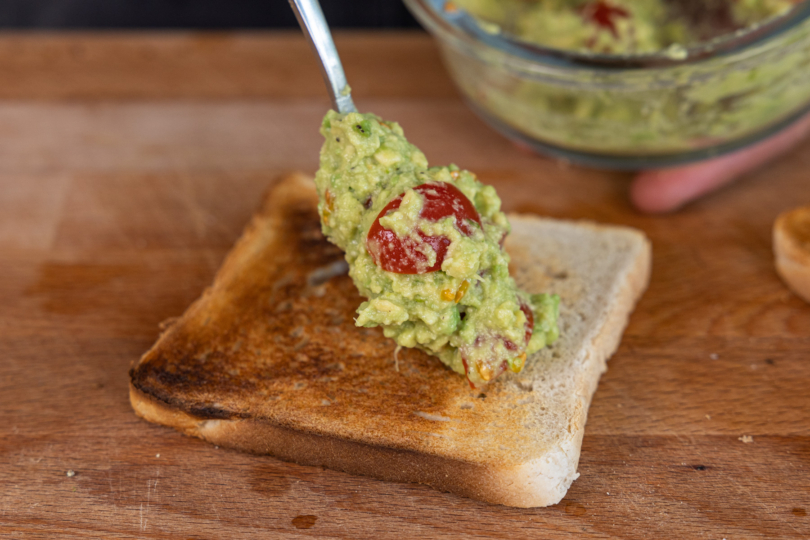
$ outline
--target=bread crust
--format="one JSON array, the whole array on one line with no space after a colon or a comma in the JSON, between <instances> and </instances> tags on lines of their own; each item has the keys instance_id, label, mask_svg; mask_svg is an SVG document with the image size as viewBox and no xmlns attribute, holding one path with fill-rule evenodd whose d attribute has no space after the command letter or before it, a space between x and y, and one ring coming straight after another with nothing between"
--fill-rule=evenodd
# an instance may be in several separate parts
<instances>
[{"instance_id":1,"label":"bread crust","mask_svg":"<svg viewBox=\"0 0 810 540\"><path fill-rule=\"evenodd\" d=\"M341 254L320 235L311 178L292 173L277 183L223 264L213 284L131 369L130 401L137 415L218 445L392 481L415 482L487 502L520 507L546 506L560 501L575 478L588 407L608 358L616 349L630 312L649 282L650 246L644 235L629 229L559 222L527 216L512 216L513 234L507 243L518 283L531 292L553 290L563 297L561 341L534 356L520 375L505 375L482 391L470 391L465 380L419 350L402 350L395 360L393 344L377 329L355 329L351 315L361 299L340 266Z\"/></svg>"},{"instance_id":2,"label":"bread crust","mask_svg":"<svg viewBox=\"0 0 810 540\"><path fill-rule=\"evenodd\" d=\"M547 490L540 496L517 491L512 488L515 482L523 484L528 474L539 474L528 467L507 470L404 450L356 442L284 427L259 419L205 419L187 414L153 398L130 385L130 401L137 414L150 422L171 426L189 436L198 437L216 445L262 455L270 455L282 460L304 465L324 467L352 474L369 476L386 481L427 484L436 489L479 500L518 507L535 507L556 504L568 489ZM556 473L555 469L566 465L569 457L561 453L540 469L549 479ZM577 455L581 440L581 433L577 440Z\"/></svg>"},{"instance_id":3,"label":"bread crust","mask_svg":"<svg viewBox=\"0 0 810 540\"><path fill-rule=\"evenodd\" d=\"M773 242L777 272L786 284L798 295L806 301L810 303L810 206L804 206L782 213L775 222L773 233Z\"/></svg>"}]
</instances>

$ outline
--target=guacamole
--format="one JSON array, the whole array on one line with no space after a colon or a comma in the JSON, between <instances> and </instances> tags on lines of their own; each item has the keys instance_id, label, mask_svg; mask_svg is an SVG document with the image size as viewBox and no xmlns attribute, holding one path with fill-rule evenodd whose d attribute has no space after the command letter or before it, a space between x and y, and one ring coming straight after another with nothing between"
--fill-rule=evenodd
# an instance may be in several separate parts
<instances>
[{"instance_id":1,"label":"guacamole","mask_svg":"<svg viewBox=\"0 0 810 540\"><path fill-rule=\"evenodd\" d=\"M541 147L562 152L568 158L627 166L624 158L630 158L633 166L642 167L677 162L680 156L707 157L746 141L755 141L810 108L810 17L800 16L767 38L715 54L709 52L716 42L703 43L707 49L688 48L697 40L722 27L734 37L740 25L752 29L803 3L784 0L689 1L639 0L605 0L599 3L570 0L455 0L444 4L446 20L453 24L469 9L488 32L514 33L523 39L588 55L609 51L620 54L659 52L645 67L625 68L619 63L560 62L518 55L479 40L440 39L445 63L463 95L482 116L512 137L539 143ZM683 18L661 18L673 6L682 6ZM442 38L449 36L441 26L428 26ZM594 18L610 23L606 27L593 24ZM719 18L726 26L708 24ZM714 16L701 17L704 10ZM519 8L521 17L511 15Z\"/></svg>"},{"instance_id":2,"label":"guacamole","mask_svg":"<svg viewBox=\"0 0 810 540\"><path fill-rule=\"evenodd\" d=\"M525 41L558 49L607 54L637 54L652 53L667 49L676 56L687 47L761 22L785 13L793 7L795 0L703 0L699 2L655 0L454 0L453 4L464 9L477 18Z\"/></svg>"},{"instance_id":3,"label":"guacamole","mask_svg":"<svg viewBox=\"0 0 810 540\"><path fill-rule=\"evenodd\" d=\"M357 310L356 326L366 327L382 326L384 334L402 347L415 347L435 356L453 370L466 376L472 386L484 385L508 369L519 373L528 356L557 339L558 296L545 294L529 294L518 290L508 271L509 257L501 247L510 227L494 189L478 181L474 174L454 166L429 167L424 154L405 139L401 126L369 114L328 112L320 130L325 139L315 180L319 196L319 210L324 234L344 251L352 278L360 293L368 299Z\"/></svg>"}]
</instances>

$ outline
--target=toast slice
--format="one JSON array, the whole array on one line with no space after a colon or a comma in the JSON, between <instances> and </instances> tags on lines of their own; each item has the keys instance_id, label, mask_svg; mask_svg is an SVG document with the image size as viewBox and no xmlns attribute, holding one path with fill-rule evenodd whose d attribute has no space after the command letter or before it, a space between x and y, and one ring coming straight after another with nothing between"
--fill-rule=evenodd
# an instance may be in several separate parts
<instances>
[{"instance_id":1,"label":"toast slice","mask_svg":"<svg viewBox=\"0 0 810 540\"><path fill-rule=\"evenodd\" d=\"M560 501L575 478L588 407L608 358L616 349L630 312L648 282L651 246L642 233L629 229L511 215L513 231L506 243L517 283L528 292L555 292L561 296L561 339L532 357L519 375L505 374L482 390L471 390L466 380L432 357L413 349L396 350L379 328L356 328L352 320L361 299L347 273L341 252L322 237L316 207L317 198L311 179L294 173L275 185L220 269L213 283L131 369L130 402L138 415L218 445L391 481L416 482L484 501L518 507L546 506Z\"/></svg>"}]
</instances>

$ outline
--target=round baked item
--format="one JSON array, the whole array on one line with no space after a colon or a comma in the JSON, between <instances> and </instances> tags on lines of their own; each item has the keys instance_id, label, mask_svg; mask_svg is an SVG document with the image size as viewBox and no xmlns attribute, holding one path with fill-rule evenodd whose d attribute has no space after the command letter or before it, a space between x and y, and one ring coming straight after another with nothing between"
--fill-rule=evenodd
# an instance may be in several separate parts
<instances>
[{"instance_id":1,"label":"round baked item","mask_svg":"<svg viewBox=\"0 0 810 540\"><path fill-rule=\"evenodd\" d=\"M806 301L810 303L810 206L805 206L782 213L775 222L773 236L776 268L779 275L792 290Z\"/></svg>"}]
</instances>

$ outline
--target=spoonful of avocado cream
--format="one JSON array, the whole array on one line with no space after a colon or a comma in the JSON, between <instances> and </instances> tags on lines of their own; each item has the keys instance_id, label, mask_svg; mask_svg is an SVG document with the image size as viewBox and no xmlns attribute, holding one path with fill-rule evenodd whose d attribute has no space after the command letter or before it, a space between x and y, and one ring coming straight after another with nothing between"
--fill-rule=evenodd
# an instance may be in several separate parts
<instances>
[{"instance_id":1,"label":"spoonful of avocado cream","mask_svg":"<svg viewBox=\"0 0 810 540\"><path fill-rule=\"evenodd\" d=\"M383 328L384 335L401 346L418 348L436 357L453 370L466 376L472 387L482 386L507 370L520 373L530 355L558 339L559 297L547 294L529 294L518 289L508 270L509 258L502 245L510 227L495 189L478 181L474 174L454 166L430 167L424 154L407 140L400 126L371 114L360 114L354 109L337 53L320 9L314 0L292 0L301 22L323 62L323 69L336 111L327 112L320 130L325 139L315 180L319 198L318 208L325 236L344 251L352 279L361 294L367 298L357 309L356 326Z\"/></svg>"}]
</instances>

